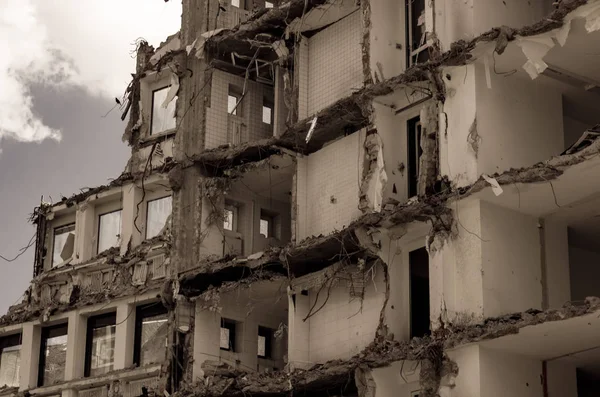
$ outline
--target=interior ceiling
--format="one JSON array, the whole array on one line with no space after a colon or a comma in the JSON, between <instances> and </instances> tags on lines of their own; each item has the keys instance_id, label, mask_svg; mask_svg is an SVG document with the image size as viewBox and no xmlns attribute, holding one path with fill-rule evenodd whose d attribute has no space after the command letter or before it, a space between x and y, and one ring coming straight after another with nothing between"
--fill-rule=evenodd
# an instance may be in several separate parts
<instances>
[{"instance_id":1,"label":"interior ceiling","mask_svg":"<svg viewBox=\"0 0 600 397\"><path fill-rule=\"evenodd\" d=\"M253 193L265 199L271 199L283 202L290 202L293 178L295 171L295 159L291 156L286 154L279 156L274 156L270 157L269 166L261 167L245 173L244 176L234 183L233 192L241 194Z\"/></svg>"}]
</instances>

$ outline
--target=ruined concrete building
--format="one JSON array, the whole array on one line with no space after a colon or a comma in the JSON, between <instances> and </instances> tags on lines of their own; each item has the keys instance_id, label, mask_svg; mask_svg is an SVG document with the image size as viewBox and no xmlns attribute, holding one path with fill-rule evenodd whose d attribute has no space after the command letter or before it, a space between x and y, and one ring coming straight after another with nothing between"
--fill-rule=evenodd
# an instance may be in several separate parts
<instances>
[{"instance_id":1,"label":"ruined concrete building","mask_svg":"<svg viewBox=\"0 0 600 397\"><path fill-rule=\"evenodd\" d=\"M600 0L503 0L292 0L282 3L259 0L184 0L181 29L156 49L143 42L138 43L136 71L126 93L124 117L130 118L123 138L133 149L125 171L112 182L36 208L31 219L37 226L34 277L24 299L0 319L0 394L74 397L141 396L457 396L591 396L598 388L600 376L600 298L599 248L600 108Z\"/></svg>"}]
</instances>

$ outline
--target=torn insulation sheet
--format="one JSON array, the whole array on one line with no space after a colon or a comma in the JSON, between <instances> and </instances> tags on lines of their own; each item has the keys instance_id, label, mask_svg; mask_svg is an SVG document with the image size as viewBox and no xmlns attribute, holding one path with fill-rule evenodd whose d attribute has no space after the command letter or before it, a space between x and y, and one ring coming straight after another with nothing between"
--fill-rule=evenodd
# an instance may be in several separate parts
<instances>
[{"instance_id":1,"label":"torn insulation sheet","mask_svg":"<svg viewBox=\"0 0 600 397\"><path fill-rule=\"evenodd\" d=\"M542 58L548 53L550 49L554 47L554 42L552 38L556 31L552 31L542 35L529 37L517 37L516 43L522 50L528 61L523 66L524 69L529 75L533 79L537 78L548 66Z\"/></svg>"}]
</instances>

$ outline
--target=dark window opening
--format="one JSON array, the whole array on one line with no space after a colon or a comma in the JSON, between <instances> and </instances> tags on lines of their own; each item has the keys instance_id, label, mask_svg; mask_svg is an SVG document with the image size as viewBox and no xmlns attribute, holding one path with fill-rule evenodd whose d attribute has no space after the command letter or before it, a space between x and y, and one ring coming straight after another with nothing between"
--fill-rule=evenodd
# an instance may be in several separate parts
<instances>
[{"instance_id":1,"label":"dark window opening","mask_svg":"<svg viewBox=\"0 0 600 397\"><path fill-rule=\"evenodd\" d=\"M43 386L52 385L64 381L66 360L67 342L68 324L67 323L49 327L42 328L39 366L38 377L38 386Z\"/></svg>"},{"instance_id":2,"label":"dark window opening","mask_svg":"<svg viewBox=\"0 0 600 397\"><path fill-rule=\"evenodd\" d=\"M20 354L22 339L21 333L0 338L0 387L4 386L11 387L19 387L20 360Z\"/></svg>"},{"instance_id":3,"label":"dark window opening","mask_svg":"<svg viewBox=\"0 0 600 397\"><path fill-rule=\"evenodd\" d=\"M220 338L220 349L230 351L235 353L235 341L236 325L235 321L226 319L221 319Z\"/></svg>"},{"instance_id":4,"label":"dark window opening","mask_svg":"<svg viewBox=\"0 0 600 397\"><path fill-rule=\"evenodd\" d=\"M85 359L85 368L84 373L85 377L102 375L111 371L114 369L114 357L116 324L116 313L113 312L108 314L100 315L89 318L87 324L86 350Z\"/></svg>"},{"instance_id":5,"label":"dark window opening","mask_svg":"<svg viewBox=\"0 0 600 397\"><path fill-rule=\"evenodd\" d=\"M135 341L134 344L134 364L137 366L144 366L150 364L163 362L166 358L166 346L168 335L168 314L166 308L159 302L136 307Z\"/></svg>"},{"instance_id":6,"label":"dark window opening","mask_svg":"<svg viewBox=\"0 0 600 397\"><path fill-rule=\"evenodd\" d=\"M421 142L421 128L420 117L418 116L407 121L407 131L408 175L408 198L418 195L418 184L419 168L420 156L422 155Z\"/></svg>"},{"instance_id":7,"label":"dark window opening","mask_svg":"<svg viewBox=\"0 0 600 397\"><path fill-rule=\"evenodd\" d=\"M411 337L422 337L430 334L430 310L429 275L429 256L427 250L423 247L409 253L410 277L410 304L411 308L410 313L411 319L410 323L411 327Z\"/></svg>"},{"instance_id":8,"label":"dark window opening","mask_svg":"<svg viewBox=\"0 0 600 397\"><path fill-rule=\"evenodd\" d=\"M263 358L272 358L272 341L274 333L272 329L266 327L258 326L258 357Z\"/></svg>"},{"instance_id":9,"label":"dark window opening","mask_svg":"<svg viewBox=\"0 0 600 397\"><path fill-rule=\"evenodd\" d=\"M427 48L425 16L425 0L406 0L406 24L405 22L407 43L406 47L407 63L407 67L413 64L427 61L429 58L429 53Z\"/></svg>"}]
</instances>

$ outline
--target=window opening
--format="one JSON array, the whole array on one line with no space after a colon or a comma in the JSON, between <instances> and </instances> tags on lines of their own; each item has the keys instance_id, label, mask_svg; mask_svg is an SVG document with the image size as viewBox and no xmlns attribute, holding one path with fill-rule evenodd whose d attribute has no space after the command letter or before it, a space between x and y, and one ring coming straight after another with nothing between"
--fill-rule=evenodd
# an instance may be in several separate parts
<instances>
[{"instance_id":1,"label":"window opening","mask_svg":"<svg viewBox=\"0 0 600 397\"><path fill-rule=\"evenodd\" d=\"M121 231L121 219L122 209L108 213L99 216L98 237L98 254L110 248L117 246L119 242Z\"/></svg>"},{"instance_id":2,"label":"window opening","mask_svg":"<svg viewBox=\"0 0 600 397\"><path fill-rule=\"evenodd\" d=\"M68 325L66 323L60 325L42 328L40 355L38 377L38 386L45 386L55 384L64 380L66 359Z\"/></svg>"},{"instance_id":3,"label":"window opening","mask_svg":"<svg viewBox=\"0 0 600 397\"><path fill-rule=\"evenodd\" d=\"M163 362L165 358L168 333L168 317L167 310L160 302L150 304L137 307L136 312L136 325L134 349L134 363L139 366L144 366L150 364Z\"/></svg>"},{"instance_id":4,"label":"window opening","mask_svg":"<svg viewBox=\"0 0 600 397\"><path fill-rule=\"evenodd\" d=\"M0 338L0 387L4 386L11 387L19 387L20 360L20 354L22 339L21 333Z\"/></svg>"},{"instance_id":5,"label":"window opening","mask_svg":"<svg viewBox=\"0 0 600 397\"><path fill-rule=\"evenodd\" d=\"M221 319L220 336L220 349L230 351L235 353L235 337L236 325L235 321L226 319Z\"/></svg>"},{"instance_id":6,"label":"window opening","mask_svg":"<svg viewBox=\"0 0 600 397\"><path fill-rule=\"evenodd\" d=\"M167 86L152 92L152 103L151 126L150 136L176 128L175 107L176 109L176 96L172 101L167 104L166 108L162 106L167 97L170 86Z\"/></svg>"},{"instance_id":7,"label":"window opening","mask_svg":"<svg viewBox=\"0 0 600 397\"><path fill-rule=\"evenodd\" d=\"M114 366L114 355L116 327L116 313L112 313L91 317L88 319L86 344L85 367L85 377L102 375L113 370Z\"/></svg>"},{"instance_id":8,"label":"window opening","mask_svg":"<svg viewBox=\"0 0 600 397\"><path fill-rule=\"evenodd\" d=\"M165 197L149 201L148 200L147 207L146 238L146 239L150 239L158 235L164 227L168 218L171 214L172 210L172 196L167 196Z\"/></svg>"},{"instance_id":9,"label":"window opening","mask_svg":"<svg viewBox=\"0 0 600 397\"><path fill-rule=\"evenodd\" d=\"M274 333L272 329L266 327L258 326L258 357L263 358L271 358L272 354L272 339Z\"/></svg>"},{"instance_id":10,"label":"window opening","mask_svg":"<svg viewBox=\"0 0 600 397\"><path fill-rule=\"evenodd\" d=\"M56 267L66 260L72 257L74 247L75 227L75 223L61 226L54 229L52 261L52 267Z\"/></svg>"}]
</instances>

